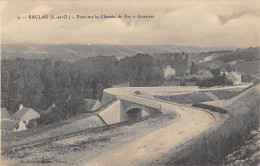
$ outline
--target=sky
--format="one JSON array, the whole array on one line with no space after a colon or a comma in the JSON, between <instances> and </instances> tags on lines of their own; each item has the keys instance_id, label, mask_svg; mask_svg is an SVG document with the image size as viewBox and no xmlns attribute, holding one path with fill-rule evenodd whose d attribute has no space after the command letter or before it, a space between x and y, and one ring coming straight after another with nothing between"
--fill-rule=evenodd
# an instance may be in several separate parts
<instances>
[{"instance_id":1,"label":"sky","mask_svg":"<svg viewBox=\"0 0 260 166\"><path fill-rule=\"evenodd\" d=\"M21 0L19 1L5 1L1 2L0 9L2 13L1 22L1 42L4 44L98 44L121 45L174 45L191 46L214 47L230 47L228 46L242 47L259 46L260 33L260 25L259 21L260 13L260 0L239 1L235 0L191 1L110 1L61 1L63 0L55 1ZM73 16L80 15L84 16L93 15L104 15L124 16L126 14L133 17L138 15L147 16L154 16L154 18L132 18L82 19L60 20L28 19L29 15L68 15ZM27 18L18 20L18 16Z\"/></svg>"}]
</instances>

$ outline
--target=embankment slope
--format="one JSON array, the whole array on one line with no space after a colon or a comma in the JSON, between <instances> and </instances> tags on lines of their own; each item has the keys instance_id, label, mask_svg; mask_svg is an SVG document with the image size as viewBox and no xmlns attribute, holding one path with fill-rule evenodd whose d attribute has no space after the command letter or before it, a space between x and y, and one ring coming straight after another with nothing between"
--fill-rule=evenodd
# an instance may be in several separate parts
<instances>
[{"instance_id":1,"label":"embankment slope","mask_svg":"<svg viewBox=\"0 0 260 166\"><path fill-rule=\"evenodd\" d=\"M172 155L169 160L165 165L185 165L189 164L198 165L221 165L224 158L230 153L238 149L246 143L244 141L249 134L251 130L257 129L259 125L259 113L260 91L260 83L255 85L232 98L227 100L207 102L209 104L226 109L229 117L221 124L205 132L192 144L184 150L176 155Z\"/></svg>"}]
</instances>

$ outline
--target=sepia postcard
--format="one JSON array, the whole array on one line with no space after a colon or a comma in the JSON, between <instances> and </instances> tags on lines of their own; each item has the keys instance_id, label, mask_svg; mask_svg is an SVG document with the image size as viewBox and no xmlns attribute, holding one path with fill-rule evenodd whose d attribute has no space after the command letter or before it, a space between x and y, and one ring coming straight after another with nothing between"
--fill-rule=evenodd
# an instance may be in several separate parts
<instances>
[{"instance_id":1,"label":"sepia postcard","mask_svg":"<svg viewBox=\"0 0 260 166\"><path fill-rule=\"evenodd\" d=\"M0 4L1 33L0 37L1 59L1 144L0 166L45 166L54 165L83 166L184 166L188 165L225 166L256 166L260 164L260 133L259 129L260 77L260 0L247 1L241 0L201 0L165 1L147 0L133 1L127 0L107 1L73 0L69 1L57 0L16 0L12 1L2 0Z\"/></svg>"}]
</instances>

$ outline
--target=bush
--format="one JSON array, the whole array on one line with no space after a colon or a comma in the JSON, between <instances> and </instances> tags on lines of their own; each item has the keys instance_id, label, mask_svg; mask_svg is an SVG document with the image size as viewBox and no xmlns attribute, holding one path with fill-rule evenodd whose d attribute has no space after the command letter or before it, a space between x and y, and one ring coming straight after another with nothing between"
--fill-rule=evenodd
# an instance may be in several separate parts
<instances>
[{"instance_id":1,"label":"bush","mask_svg":"<svg viewBox=\"0 0 260 166\"><path fill-rule=\"evenodd\" d=\"M64 113L60 110L56 108L54 109L49 113L43 114L42 114L39 119L36 120L38 121L36 121L38 125L45 124L51 124L65 119L66 117Z\"/></svg>"}]
</instances>

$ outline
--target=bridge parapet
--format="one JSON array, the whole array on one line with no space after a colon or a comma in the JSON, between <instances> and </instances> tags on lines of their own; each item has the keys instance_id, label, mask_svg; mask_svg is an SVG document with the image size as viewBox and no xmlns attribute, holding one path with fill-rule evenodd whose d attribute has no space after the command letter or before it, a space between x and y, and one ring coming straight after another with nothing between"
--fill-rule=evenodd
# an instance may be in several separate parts
<instances>
[{"instance_id":1,"label":"bridge parapet","mask_svg":"<svg viewBox=\"0 0 260 166\"><path fill-rule=\"evenodd\" d=\"M119 99L128 101L134 103L145 106L152 108L158 109L159 110L161 109L161 105L154 101L148 100L144 98L134 96L124 95L118 95L118 97Z\"/></svg>"}]
</instances>

